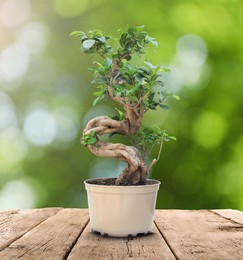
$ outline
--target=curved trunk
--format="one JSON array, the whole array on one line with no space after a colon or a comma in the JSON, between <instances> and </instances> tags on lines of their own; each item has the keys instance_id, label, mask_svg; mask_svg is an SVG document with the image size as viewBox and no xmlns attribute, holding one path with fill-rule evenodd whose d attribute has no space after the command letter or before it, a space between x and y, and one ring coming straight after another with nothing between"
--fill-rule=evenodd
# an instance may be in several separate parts
<instances>
[{"instance_id":1,"label":"curved trunk","mask_svg":"<svg viewBox=\"0 0 243 260\"><path fill-rule=\"evenodd\" d=\"M84 134L88 134L92 131L94 131L97 140L94 145L87 145L90 151L97 156L109 158L115 158L119 160L127 163L127 166L119 176L116 181L116 185L131 185L144 184L150 167L147 167L142 158L138 149L132 146L127 146L123 144L118 143L114 144L109 142L106 142L99 140L98 136L115 132L122 134L129 135L133 134L137 131L141 124L141 118L134 112L130 109L127 109L125 119L121 121L117 121L105 116L100 116L93 119L88 122L87 126L84 130Z\"/></svg>"}]
</instances>

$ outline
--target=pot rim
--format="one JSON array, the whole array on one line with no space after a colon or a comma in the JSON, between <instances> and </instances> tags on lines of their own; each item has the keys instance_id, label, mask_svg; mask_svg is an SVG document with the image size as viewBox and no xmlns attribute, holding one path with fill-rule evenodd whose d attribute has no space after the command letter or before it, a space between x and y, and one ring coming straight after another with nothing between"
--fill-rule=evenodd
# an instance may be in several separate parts
<instances>
[{"instance_id":1,"label":"pot rim","mask_svg":"<svg viewBox=\"0 0 243 260\"><path fill-rule=\"evenodd\" d=\"M128 188L137 189L141 189L147 187L156 187L160 186L161 182L157 180L153 179L147 179L145 180L153 182L151 184L149 183L145 185L129 185L125 186L119 185L109 185L97 184L89 183L89 181L98 180L102 180L109 179L111 178L105 177L103 178L93 178L87 179L83 182L85 185L85 186L87 185L91 187L101 187L105 189L107 188L108 190L109 188L116 189L130 189Z\"/></svg>"}]
</instances>

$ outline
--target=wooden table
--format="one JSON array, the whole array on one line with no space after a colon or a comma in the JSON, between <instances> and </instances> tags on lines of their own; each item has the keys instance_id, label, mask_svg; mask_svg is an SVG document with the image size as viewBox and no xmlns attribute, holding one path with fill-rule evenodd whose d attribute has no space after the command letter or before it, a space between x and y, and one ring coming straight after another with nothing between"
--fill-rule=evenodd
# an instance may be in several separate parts
<instances>
[{"instance_id":1,"label":"wooden table","mask_svg":"<svg viewBox=\"0 0 243 260\"><path fill-rule=\"evenodd\" d=\"M0 211L0 260L17 259L41 259L45 260L66 259L71 260L75 259L79 260L88 259L95 260L108 259L149 259L153 260L160 259L183 259L187 260L194 259L212 259L225 260L243 259L243 212L232 210L156 210L153 231L151 234L138 236L134 238L119 238L103 237L96 233L91 233L89 223L89 217L87 209L43 208L45 209L32 209L24 210Z\"/></svg>"}]
</instances>

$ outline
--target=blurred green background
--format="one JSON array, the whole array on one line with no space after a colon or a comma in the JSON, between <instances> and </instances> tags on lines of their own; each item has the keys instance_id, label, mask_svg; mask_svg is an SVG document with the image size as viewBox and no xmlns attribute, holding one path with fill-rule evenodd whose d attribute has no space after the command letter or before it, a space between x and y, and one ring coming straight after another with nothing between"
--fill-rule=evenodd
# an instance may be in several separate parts
<instances>
[{"instance_id":1,"label":"blurred green background","mask_svg":"<svg viewBox=\"0 0 243 260\"><path fill-rule=\"evenodd\" d=\"M243 210L243 107L243 2L239 0L171 1L166 0L134 1L94 0L43 0L39 1L21 0L0 0L0 209L24 208L58 206L67 207L87 207L87 200L83 182L87 178L99 176L115 176L122 170L122 166L117 160L97 158L81 145L79 140L83 129L89 119L97 115L115 115L115 109L104 102L92 108L94 85L90 84L92 72L86 69L92 65L92 57L79 52L80 41L69 37L69 33L75 30L88 31L94 29L101 29L105 35L116 35L118 28L126 29L128 23L137 26L145 24L147 31L161 44L155 53L152 49L148 53L153 64L160 64L172 70L164 79L166 87L181 96L181 101L170 101L170 111L148 112L143 123L168 129L168 133L177 137L177 141L166 143L160 161L156 164L150 177L162 181L158 197L157 208L175 208L188 209L211 208L233 208ZM157 155L156 149L152 157Z\"/></svg>"}]
</instances>

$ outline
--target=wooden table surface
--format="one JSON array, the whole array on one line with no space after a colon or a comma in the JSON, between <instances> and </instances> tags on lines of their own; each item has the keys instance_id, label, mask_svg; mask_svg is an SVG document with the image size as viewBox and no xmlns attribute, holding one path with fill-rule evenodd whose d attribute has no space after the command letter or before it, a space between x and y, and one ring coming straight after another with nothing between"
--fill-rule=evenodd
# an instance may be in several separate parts
<instances>
[{"instance_id":1,"label":"wooden table surface","mask_svg":"<svg viewBox=\"0 0 243 260\"><path fill-rule=\"evenodd\" d=\"M108 259L149 259L154 260L159 259L183 259L187 260L196 259L212 259L225 260L243 259L243 212L234 210L156 210L154 224L152 233L148 235L142 235L132 238L118 238L104 237L96 233L90 233L89 217L87 209L44 208L44 209L13 210L9 211L0 211L0 260L17 259L41 259L45 260L66 259L71 260L75 259L79 260L88 259L95 260Z\"/></svg>"}]
</instances>

